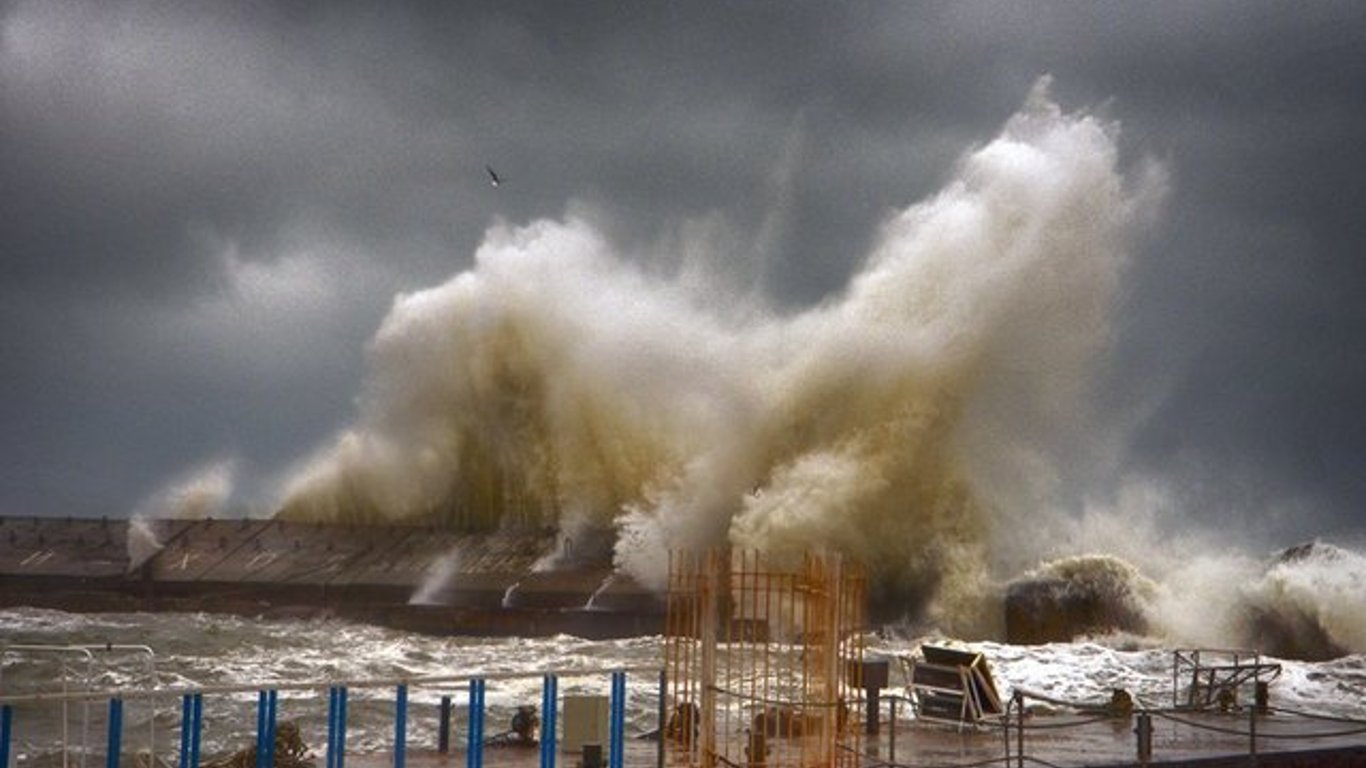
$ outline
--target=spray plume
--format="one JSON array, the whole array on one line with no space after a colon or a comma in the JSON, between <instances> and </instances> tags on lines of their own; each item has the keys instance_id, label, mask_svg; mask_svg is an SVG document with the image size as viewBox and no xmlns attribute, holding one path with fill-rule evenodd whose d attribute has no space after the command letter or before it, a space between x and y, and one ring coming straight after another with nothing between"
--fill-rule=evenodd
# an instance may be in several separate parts
<instances>
[{"instance_id":1,"label":"spray plume","mask_svg":"<svg viewBox=\"0 0 1366 768\"><path fill-rule=\"evenodd\" d=\"M414 519L489 525L524 523L616 530L615 564L648 586L664 584L667 549L731 543L781 556L814 547L836 547L863 560L884 596L964 595L979 589L992 559L989 532L1020 507L995 503L1002 492L1036 493L1022 485L1049 464L1050 425L1072 423L1097 353L1105 348L1129 230L1160 198L1160 173L1127 180L1118 167L1115 126L1090 114L1065 114L1048 97L1045 78L996 139L965 155L941 193L889 216L865 261L840 296L788 317L756 309L739 317L682 284L642 273L583 218L493 226L475 255L475 265L441 286L397 298L371 347L373 369L356 424L295 472L287 484L281 514L298 519ZM1010 403L1008 425L992 420L1002 402Z\"/></svg>"}]
</instances>

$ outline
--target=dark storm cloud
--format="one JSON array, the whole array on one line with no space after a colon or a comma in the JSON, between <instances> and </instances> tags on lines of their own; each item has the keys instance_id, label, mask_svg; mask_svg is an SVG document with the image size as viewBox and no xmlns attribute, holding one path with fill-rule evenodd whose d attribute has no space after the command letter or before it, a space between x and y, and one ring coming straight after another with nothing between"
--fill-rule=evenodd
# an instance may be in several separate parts
<instances>
[{"instance_id":1,"label":"dark storm cloud","mask_svg":"<svg viewBox=\"0 0 1366 768\"><path fill-rule=\"evenodd\" d=\"M1366 23L1354 3L1049 4L1045 3L636 5L519 3L399 5L25 2L0 6L0 295L3 444L0 513L123 514L169 475L228 454L259 482L346 423L363 375L365 345L396 291L429 286L464 267L493 216L519 222L582 206L638 258L677 268L676 239L702 230L718 248L714 266L756 283L777 308L805 307L840 290L887 211L933 193L966 148L990 140L1040 74L1052 73L1065 106L1097 105L1122 123L1125 155L1157 157L1175 178L1165 212L1134 261L1100 398L1114 422L1133 425L1122 468L1170 480L1213 518L1250 512L1285 536L1351 528L1366 499L1366 311L1362 307L1366 149ZM1270 518L1274 509L1310 510L1302 523ZM485 163L510 178L498 191L487 187Z\"/></svg>"}]
</instances>

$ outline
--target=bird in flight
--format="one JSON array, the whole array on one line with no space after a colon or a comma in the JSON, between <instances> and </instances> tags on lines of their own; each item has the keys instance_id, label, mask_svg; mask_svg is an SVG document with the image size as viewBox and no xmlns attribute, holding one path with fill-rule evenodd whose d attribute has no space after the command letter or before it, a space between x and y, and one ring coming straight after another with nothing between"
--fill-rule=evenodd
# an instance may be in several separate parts
<instances>
[{"instance_id":1,"label":"bird in flight","mask_svg":"<svg viewBox=\"0 0 1366 768\"><path fill-rule=\"evenodd\" d=\"M496 187L503 183L503 180L490 166L486 165L486 170L489 176L491 186Z\"/></svg>"}]
</instances>

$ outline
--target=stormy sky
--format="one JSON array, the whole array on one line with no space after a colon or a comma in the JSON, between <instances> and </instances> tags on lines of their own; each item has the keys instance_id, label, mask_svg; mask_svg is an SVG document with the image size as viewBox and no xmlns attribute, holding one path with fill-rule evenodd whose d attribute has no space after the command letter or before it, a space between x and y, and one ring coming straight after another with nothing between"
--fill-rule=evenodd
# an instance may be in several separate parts
<instances>
[{"instance_id":1,"label":"stormy sky","mask_svg":"<svg viewBox=\"0 0 1366 768\"><path fill-rule=\"evenodd\" d=\"M0 514L127 516L174 479L216 463L233 466L236 506L265 504L273 481L352 420L366 374L368 344L397 294L437 284L466 268L490 224L586 215L647 268L665 273L696 257L779 313L815 306L843 290L889 213L936 192L964 153L990 140L1044 74L1064 109L1090 109L1119 122L1125 163L1159 162L1171 177L1163 212L1146 230L1125 275L1115 331L1095 392L1102 420L1125 437L1110 478L1075 493L1074 505L1150 481L1186 516L1281 545L1312 536L1359 539L1366 526L1366 8L1358 3L514 3L178 3L42 1L0 4ZM700 255L678 245L701 240L712 245ZM507 180L492 188L486 164Z\"/></svg>"}]
</instances>

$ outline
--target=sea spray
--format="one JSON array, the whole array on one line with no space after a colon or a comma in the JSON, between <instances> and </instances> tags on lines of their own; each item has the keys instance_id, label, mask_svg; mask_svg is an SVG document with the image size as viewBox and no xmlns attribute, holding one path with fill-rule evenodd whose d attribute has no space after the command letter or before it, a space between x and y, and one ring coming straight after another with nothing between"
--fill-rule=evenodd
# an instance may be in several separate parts
<instances>
[{"instance_id":1,"label":"sea spray","mask_svg":"<svg viewBox=\"0 0 1366 768\"><path fill-rule=\"evenodd\" d=\"M1108 341L1111 310L1132 226L1159 198L1160 174L1122 175L1114 125L1085 113L1066 114L1050 100L1044 80L996 139L965 155L939 195L891 215L847 290L814 308L791 315L730 309L678 282L644 273L582 217L492 227L476 254L474 267L435 288L399 297L371 346L372 370L355 424L293 475L281 506L285 517L334 520L417 519L474 527L574 524L616 530L614 562L646 586L663 587L668 550L730 544L761 549L778 558L820 545L851 553L870 568L875 598L932 609L946 627L977 621L973 599L999 555L992 531L1013 526L1045 527L1039 477L1055 473L1052 431L1074 431L1094 359Z\"/></svg>"},{"instance_id":2,"label":"sea spray","mask_svg":"<svg viewBox=\"0 0 1366 768\"><path fill-rule=\"evenodd\" d=\"M429 564L422 580L407 602L411 605L442 605L449 603L448 594L456 580L460 566L460 552L458 548L454 548Z\"/></svg>"},{"instance_id":3,"label":"sea spray","mask_svg":"<svg viewBox=\"0 0 1366 768\"><path fill-rule=\"evenodd\" d=\"M204 464L175 479L149 496L132 513L128 530L127 547L129 561L128 570L130 574L163 548L163 544L158 535L153 521L167 519L201 519L212 516L221 509L232 492L236 462L224 459Z\"/></svg>"}]
</instances>

